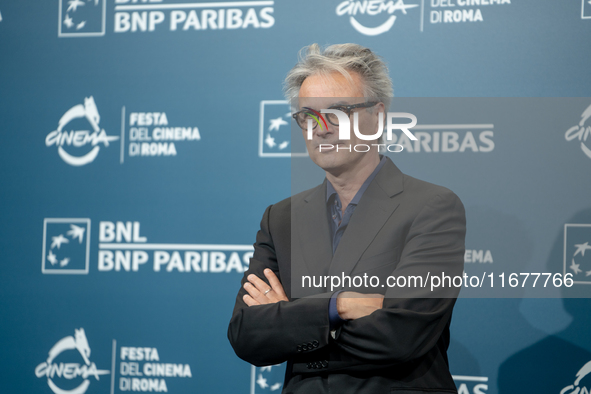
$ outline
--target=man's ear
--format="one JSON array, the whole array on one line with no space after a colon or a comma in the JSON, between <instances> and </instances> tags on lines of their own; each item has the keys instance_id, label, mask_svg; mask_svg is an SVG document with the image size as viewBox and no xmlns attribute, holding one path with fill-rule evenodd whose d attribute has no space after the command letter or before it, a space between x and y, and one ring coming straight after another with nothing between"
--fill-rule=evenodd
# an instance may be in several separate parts
<instances>
[{"instance_id":1,"label":"man's ear","mask_svg":"<svg viewBox=\"0 0 591 394\"><path fill-rule=\"evenodd\" d=\"M382 116L386 117L386 110L385 106L383 102L380 102L374 107L377 114L382 113Z\"/></svg>"},{"instance_id":2,"label":"man's ear","mask_svg":"<svg viewBox=\"0 0 591 394\"><path fill-rule=\"evenodd\" d=\"M374 106L368 109L372 110L372 115L374 115L376 128L377 130L379 120L379 116L383 116L383 123L385 126L386 122L386 111L384 103L380 102Z\"/></svg>"}]
</instances>

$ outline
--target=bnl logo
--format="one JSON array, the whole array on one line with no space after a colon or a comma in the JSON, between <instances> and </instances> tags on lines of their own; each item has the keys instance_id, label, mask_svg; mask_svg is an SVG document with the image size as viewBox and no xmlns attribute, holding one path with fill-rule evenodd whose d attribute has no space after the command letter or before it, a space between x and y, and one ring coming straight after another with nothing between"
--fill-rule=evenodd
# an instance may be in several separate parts
<instances>
[{"instance_id":1,"label":"bnl logo","mask_svg":"<svg viewBox=\"0 0 591 394\"><path fill-rule=\"evenodd\" d=\"M591 0L582 0L581 13L581 18L584 19L591 19Z\"/></svg>"},{"instance_id":2,"label":"bnl logo","mask_svg":"<svg viewBox=\"0 0 591 394\"><path fill-rule=\"evenodd\" d=\"M570 224L566 223L564 233L564 251L563 274L572 273L574 284L591 284L591 224Z\"/></svg>"},{"instance_id":3,"label":"bnl logo","mask_svg":"<svg viewBox=\"0 0 591 394\"><path fill-rule=\"evenodd\" d=\"M44 218L43 240L42 274L88 274L89 270L90 226L90 219L86 219Z\"/></svg>"},{"instance_id":4,"label":"bnl logo","mask_svg":"<svg viewBox=\"0 0 591 394\"><path fill-rule=\"evenodd\" d=\"M58 37L80 37L105 36L106 9L106 0L59 0Z\"/></svg>"},{"instance_id":5,"label":"bnl logo","mask_svg":"<svg viewBox=\"0 0 591 394\"><path fill-rule=\"evenodd\" d=\"M260 104L259 133L259 147L258 151L259 157L303 157L308 156L305 143L301 135L301 131L291 127L291 109L287 100L263 100Z\"/></svg>"},{"instance_id":6,"label":"bnl logo","mask_svg":"<svg viewBox=\"0 0 591 394\"><path fill-rule=\"evenodd\" d=\"M283 383L286 367L286 363L261 367L251 366L251 385L250 394L276 393L280 393L283 387Z\"/></svg>"}]
</instances>

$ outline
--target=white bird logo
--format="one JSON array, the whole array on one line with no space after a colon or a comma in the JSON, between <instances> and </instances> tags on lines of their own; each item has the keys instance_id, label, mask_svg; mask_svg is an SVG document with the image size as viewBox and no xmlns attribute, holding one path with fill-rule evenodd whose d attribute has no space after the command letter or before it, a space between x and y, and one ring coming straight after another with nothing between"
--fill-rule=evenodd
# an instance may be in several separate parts
<instances>
[{"instance_id":1,"label":"white bird logo","mask_svg":"<svg viewBox=\"0 0 591 394\"><path fill-rule=\"evenodd\" d=\"M86 5L80 0L72 0L68 1L68 3L69 5L66 12L73 11L75 12L77 10L78 6L82 6Z\"/></svg>"},{"instance_id":2,"label":"white bird logo","mask_svg":"<svg viewBox=\"0 0 591 394\"><path fill-rule=\"evenodd\" d=\"M268 388L267 379L263 378L263 377L260 373L259 376L256 382L262 389Z\"/></svg>"},{"instance_id":3,"label":"white bird logo","mask_svg":"<svg viewBox=\"0 0 591 394\"><path fill-rule=\"evenodd\" d=\"M280 126L289 124L288 123L288 122L283 119L282 117L278 117L278 118L270 120L271 126L270 124L269 131L277 130L275 131L278 131L280 127Z\"/></svg>"},{"instance_id":4,"label":"white bird logo","mask_svg":"<svg viewBox=\"0 0 591 394\"><path fill-rule=\"evenodd\" d=\"M585 242L584 244L576 244L574 245L577 249L574 254L574 256L575 256L580 253L583 257L584 255L586 250L587 250L591 249L591 246L589 246L589 242Z\"/></svg>"},{"instance_id":5,"label":"white bird logo","mask_svg":"<svg viewBox=\"0 0 591 394\"><path fill-rule=\"evenodd\" d=\"M54 249L52 248L57 247L59 250L63 243L69 243L69 240L61 234L58 236L52 237L52 242L51 249Z\"/></svg>"},{"instance_id":6,"label":"white bird logo","mask_svg":"<svg viewBox=\"0 0 591 394\"><path fill-rule=\"evenodd\" d=\"M85 228L77 226L73 224L70 224L70 228L72 229L67 232L67 235L69 235L74 239L78 238L80 244L81 243L83 242L84 232L85 232Z\"/></svg>"},{"instance_id":7,"label":"white bird logo","mask_svg":"<svg viewBox=\"0 0 591 394\"><path fill-rule=\"evenodd\" d=\"M47 260L53 265L55 265L57 263L57 259L55 254L50 250L48 256L47 255Z\"/></svg>"}]
</instances>

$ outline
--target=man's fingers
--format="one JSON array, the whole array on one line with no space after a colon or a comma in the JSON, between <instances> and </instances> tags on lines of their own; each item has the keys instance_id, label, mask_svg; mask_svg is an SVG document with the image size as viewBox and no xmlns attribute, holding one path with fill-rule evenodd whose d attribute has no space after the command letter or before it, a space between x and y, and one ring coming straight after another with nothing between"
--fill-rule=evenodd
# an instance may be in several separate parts
<instances>
[{"instance_id":1,"label":"man's fingers","mask_svg":"<svg viewBox=\"0 0 591 394\"><path fill-rule=\"evenodd\" d=\"M252 283L248 282L244 284L244 288L255 301L259 304L265 304L267 303L264 296Z\"/></svg>"},{"instance_id":2,"label":"man's fingers","mask_svg":"<svg viewBox=\"0 0 591 394\"><path fill-rule=\"evenodd\" d=\"M263 293L269 289L270 287L269 285L255 275L251 273L247 278L250 283L255 286L258 291L262 293Z\"/></svg>"},{"instance_id":3,"label":"man's fingers","mask_svg":"<svg viewBox=\"0 0 591 394\"><path fill-rule=\"evenodd\" d=\"M255 300L260 304L274 303L280 301L289 301L279 280L272 270L266 269L264 273L270 284L267 284L264 280L251 273L247 278L248 282L244 284L246 290L254 300Z\"/></svg>"},{"instance_id":4,"label":"man's fingers","mask_svg":"<svg viewBox=\"0 0 591 394\"><path fill-rule=\"evenodd\" d=\"M260 305L260 303L252 298L250 295L247 294L243 296L243 300L249 307L255 305Z\"/></svg>"},{"instance_id":5,"label":"man's fingers","mask_svg":"<svg viewBox=\"0 0 591 394\"><path fill-rule=\"evenodd\" d=\"M253 274L249 274L247 279L250 283L254 285L259 292L261 297L265 297L269 291L266 291L273 288L267 284L267 283L257 276ZM266 304L267 302L263 299L259 299L260 304ZM255 299L257 298L256 296Z\"/></svg>"},{"instance_id":6,"label":"man's fingers","mask_svg":"<svg viewBox=\"0 0 591 394\"><path fill-rule=\"evenodd\" d=\"M264 269L264 273L268 280L273 290L279 298L283 300L287 300L283 287L281 283L273 271L269 269Z\"/></svg>"}]
</instances>

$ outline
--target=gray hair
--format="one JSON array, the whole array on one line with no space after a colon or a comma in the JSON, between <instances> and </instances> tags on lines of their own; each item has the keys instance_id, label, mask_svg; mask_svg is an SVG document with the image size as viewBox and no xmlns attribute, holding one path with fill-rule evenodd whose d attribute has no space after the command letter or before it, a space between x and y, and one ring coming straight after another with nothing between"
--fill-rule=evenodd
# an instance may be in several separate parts
<instances>
[{"instance_id":1,"label":"gray hair","mask_svg":"<svg viewBox=\"0 0 591 394\"><path fill-rule=\"evenodd\" d=\"M300 87L306 78L316 74L325 75L332 72L339 72L352 82L349 72L356 72L364 82L364 95L366 99L376 99L384 103L388 111L393 91L392 82L388 74L388 68L383 60L369 49L359 45L350 43L331 45L322 50L316 43L300 50L298 63L291 69L284 81L284 94L291 104L298 96Z\"/></svg>"}]
</instances>

